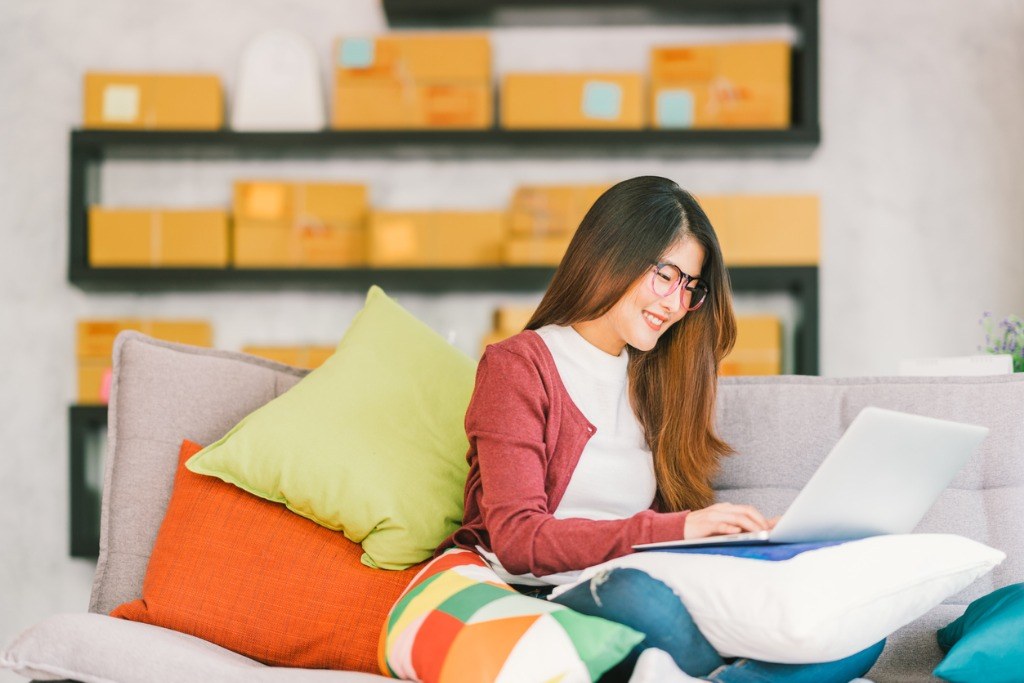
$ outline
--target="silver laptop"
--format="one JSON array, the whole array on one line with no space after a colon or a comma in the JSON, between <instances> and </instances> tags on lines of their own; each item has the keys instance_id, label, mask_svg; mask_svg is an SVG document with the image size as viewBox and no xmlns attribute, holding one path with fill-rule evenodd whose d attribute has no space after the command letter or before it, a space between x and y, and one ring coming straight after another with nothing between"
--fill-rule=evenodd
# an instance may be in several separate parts
<instances>
[{"instance_id":1,"label":"silver laptop","mask_svg":"<svg viewBox=\"0 0 1024 683\"><path fill-rule=\"evenodd\" d=\"M772 530L715 536L697 539L634 545L635 550L733 544L797 543L849 540L877 535L910 533L974 452L988 432L988 428L867 406L859 413Z\"/></svg>"}]
</instances>

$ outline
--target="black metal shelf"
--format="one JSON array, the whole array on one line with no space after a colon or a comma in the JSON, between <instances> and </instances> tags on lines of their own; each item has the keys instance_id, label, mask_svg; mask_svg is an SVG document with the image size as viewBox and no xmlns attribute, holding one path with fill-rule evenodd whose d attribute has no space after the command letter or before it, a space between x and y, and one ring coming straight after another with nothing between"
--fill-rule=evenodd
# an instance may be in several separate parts
<instances>
[{"instance_id":1,"label":"black metal shelf","mask_svg":"<svg viewBox=\"0 0 1024 683\"><path fill-rule=\"evenodd\" d=\"M771 145L783 141L816 144L820 141L819 114L819 0L642 0L638 2L617 0L383 0L383 6L390 28L460 27L657 25L682 24L698 25L719 24L785 23L794 27L799 35L792 51L792 128L779 137L768 137ZM749 144L751 140L726 135L713 144ZM714 139L701 134L719 131L686 131L694 134L690 141L694 143Z\"/></svg>"},{"instance_id":2,"label":"black metal shelf","mask_svg":"<svg viewBox=\"0 0 1024 683\"><path fill-rule=\"evenodd\" d=\"M174 268L73 268L68 279L83 289L98 291L155 290L168 291L223 289L240 290L278 290L283 288L326 289L337 291L364 291L374 283L387 290L436 293L454 291L471 292L500 291L532 291L546 288L555 270L550 267L508 267L497 266L489 268L331 268L257 269L228 268L224 269Z\"/></svg>"},{"instance_id":3,"label":"black metal shelf","mask_svg":"<svg viewBox=\"0 0 1024 683\"><path fill-rule=\"evenodd\" d=\"M88 453L88 439L107 426L108 407L104 405L72 405L69 409L69 488L70 494L69 517L69 550L72 557L95 559L98 555L101 495L99 491L89 489L86 479L86 464Z\"/></svg>"}]
</instances>

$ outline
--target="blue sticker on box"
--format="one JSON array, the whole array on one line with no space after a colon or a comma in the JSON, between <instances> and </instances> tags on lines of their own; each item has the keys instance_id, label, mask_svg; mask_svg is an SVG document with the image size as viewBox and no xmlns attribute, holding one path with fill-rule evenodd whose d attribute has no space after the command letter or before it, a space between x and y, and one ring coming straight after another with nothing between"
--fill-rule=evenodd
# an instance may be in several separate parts
<instances>
[{"instance_id":1,"label":"blue sticker on box","mask_svg":"<svg viewBox=\"0 0 1024 683\"><path fill-rule=\"evenodd\" d=\"M667 89L658 93L656 104L656 121L661 128L692 128L694 124L695 112L695 103L693 95L690 91L681 89Z\"/></svg>"},{"instance_id":2,"label":"blue sticker on box","mask_svg":"<svg viewBox=\"0 0 1024 683\"><path fill-rule=\"evenodd\" d=\"M584 115L591 118L608 119L615 119L621 116L622 100L622 87L616 83L597 81L587 81L584 86L582 109Z\"/></svg>"},{"instance_id":3,"label":"blue sticker on box","mask_svg":"<svg viewBox=\"0 0 1024 683\"><path fill-rule=\"evenodd\" d=\"M366 68L372 65L374 61L375 44L373 40L368 38L348 38L341 41L338 56L338 62L339 66L351 68Z\"/></svg>"}]
</instances>

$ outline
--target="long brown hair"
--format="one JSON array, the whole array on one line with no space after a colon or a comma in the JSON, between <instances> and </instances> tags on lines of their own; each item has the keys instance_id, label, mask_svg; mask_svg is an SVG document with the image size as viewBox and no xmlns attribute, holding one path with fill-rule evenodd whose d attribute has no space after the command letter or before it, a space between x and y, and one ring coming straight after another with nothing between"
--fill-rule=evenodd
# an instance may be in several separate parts
<instances>
[{"instance_id":1,"label":"long brown hair","mask_svg":"<svg viewBox=\"0 0 1024 683\"><path fill-rule=\"evenodd\" d=\"M715 404L719 363L735 344L736 326L730 283L718 241L709 219L695 199L671 180L655 176L641 176L617 183L600 196L581 221L540 304L524 329L535 330L550 323L565 326L602 317L676 242L689 236L702 245L706 256L700 273L710 289L706 303L667 329L651 351L641 351L627 345L630 399L653 455L660 507L667 511L704 508L715 499L711 483L720 458L733 450L716 435L714 427Z\"/></svg>"}]
</instances>

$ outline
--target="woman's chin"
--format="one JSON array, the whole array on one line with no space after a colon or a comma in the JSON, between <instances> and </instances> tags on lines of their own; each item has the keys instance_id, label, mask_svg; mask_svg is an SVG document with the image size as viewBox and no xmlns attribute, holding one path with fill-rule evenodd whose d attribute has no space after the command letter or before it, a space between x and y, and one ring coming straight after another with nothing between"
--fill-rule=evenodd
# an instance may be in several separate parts
<instances>
[{"instance_id":1,"label":"woman's chin","mask_svg":"<svg viewBox=\"0 0 1024 683\"><path fill-rule=\"evenodd\" d=\"M641 351L650 351L656 346L659 336L660 335L653 335L648 332L648 333L637 335L633 339L628 341L627 343L634 348Z\"/></svg>"}]
</instances>

